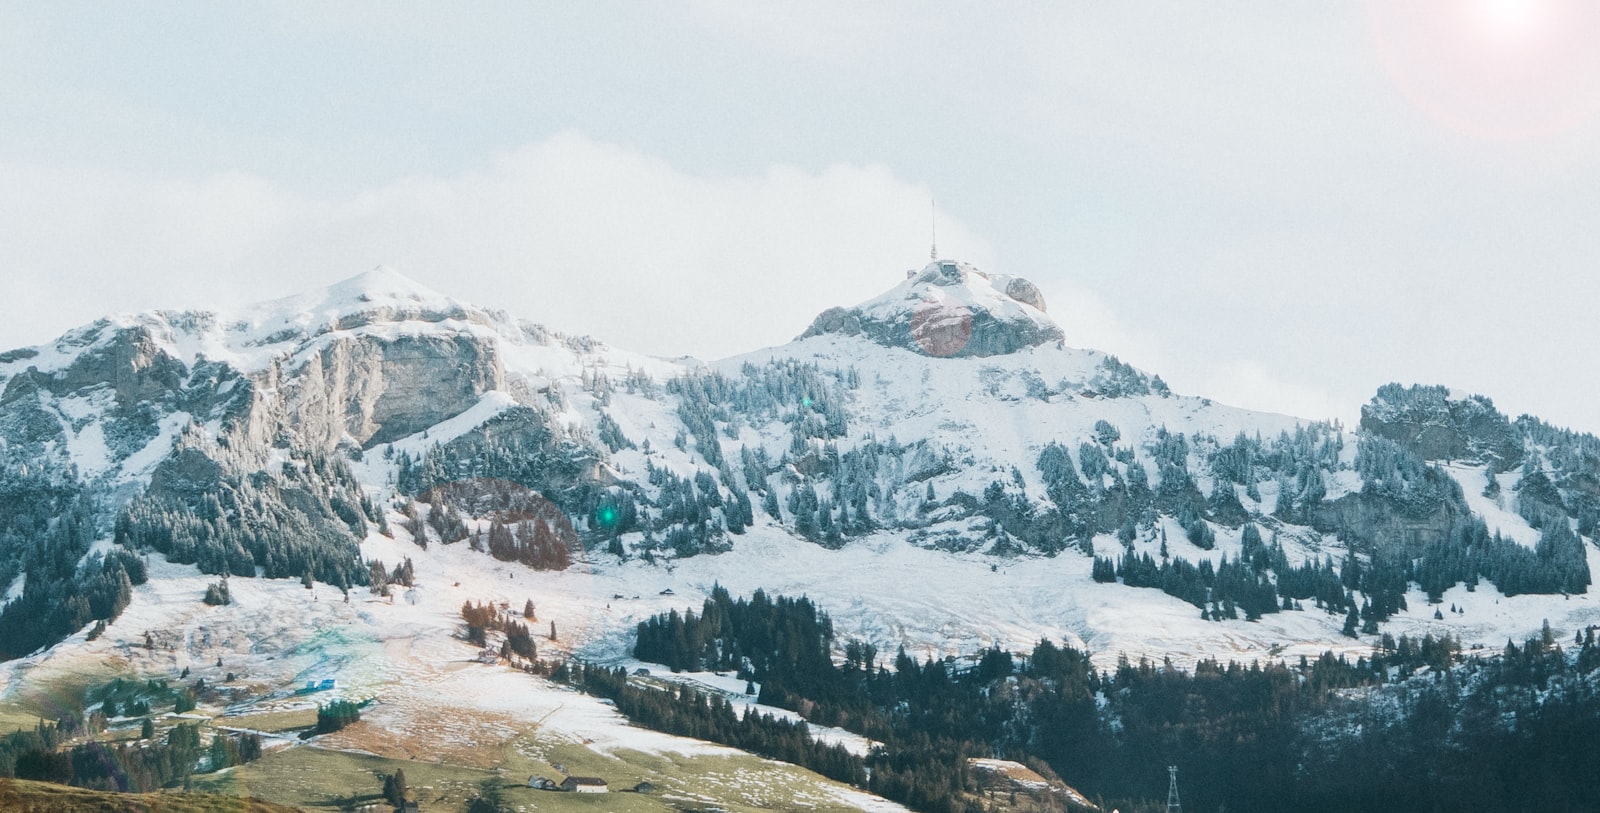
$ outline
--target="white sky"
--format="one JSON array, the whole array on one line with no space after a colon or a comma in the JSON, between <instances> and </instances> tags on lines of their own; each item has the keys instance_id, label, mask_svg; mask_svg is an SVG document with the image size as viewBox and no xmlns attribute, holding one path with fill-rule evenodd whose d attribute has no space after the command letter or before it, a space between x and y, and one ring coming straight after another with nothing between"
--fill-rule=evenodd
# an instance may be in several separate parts
<instances>
[{"instance_id":1,"label":"white sky","mask_svg":"<svg viewBox=\"0 0 1600 813\"><path fill-rule=\"evenodd\" d=\"M790 340L823 308L868 299L926 260L929 195L940 201L940 253L1036 281L1073 344L1104 349L1162 375L1175 389L1241 405L1350 421L1376 387L1391 380L1448 384L1586 431L1600 431L1600 332L1590 326L1600 290L1600 4L1575 0L1412 0L1402 3L1097 3L963 4L690 0L676 3L28 3L0 1L0 277L8 306L0 346L40 343L109 311L235 304L293 293L387 264L441 291L645 352L713 358Z\"/></svg>"}]
</instances>

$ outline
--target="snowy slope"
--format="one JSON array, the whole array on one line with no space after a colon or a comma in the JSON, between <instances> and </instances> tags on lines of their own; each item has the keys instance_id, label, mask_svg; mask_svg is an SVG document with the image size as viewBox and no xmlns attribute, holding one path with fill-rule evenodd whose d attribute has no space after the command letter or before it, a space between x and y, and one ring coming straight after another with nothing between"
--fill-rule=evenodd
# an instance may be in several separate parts
<instances>
[{"instance_id":1,"label":"snowy slope","mask_svg":"<svg viewBox=\"0 0 1600 813\"><path fill-rule=\"evenodd\" d=\"M1152 395L1106 398L1094 393L1109 356L1099 351L1070 348L1053 343L1001 356L978 358L938 358L831 335L810 338L717 362L715 367L732 375L745 363L790 360L815 363L825 369L853 367L865 371L862 386L853 392L852 410L865 418L856 437L869 435L928 440L956 454L990 464L967 467L973 479L963 484L980 492L996 471L1016 464L1033 489L1044 487L1032 462L1046 443L1057 442L1073 448L1092 439L1096 422L1104 419L1122 433L1121 443L1140 447L1153 440L1158 428L1187 435L1198 433L1228 439L1241 432L1273 436L1310 422L1288 416L1229 407L1198 397ZM773 452L787 438L765 438Z\"/></svg>"}]
</instances>

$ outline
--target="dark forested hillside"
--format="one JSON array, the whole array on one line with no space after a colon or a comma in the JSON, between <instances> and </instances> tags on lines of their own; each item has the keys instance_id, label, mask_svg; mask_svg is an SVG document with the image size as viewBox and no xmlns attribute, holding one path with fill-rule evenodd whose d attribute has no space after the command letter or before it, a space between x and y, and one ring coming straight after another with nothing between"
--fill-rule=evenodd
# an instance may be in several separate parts
<instances>
[{"instance_id":1,"label":"dark forested hillside","mask_svg":"<svg viewBox=\"0 0 1600 813\"><path fill-rule=\"evenodd\" d=\"M24 466L0 469L0 584L22 586L19 592L0 610L0 660L18 657L61 639L93 621L114 619L131 600L132 587L146 580L145 562L124 547L90 555L91 545L98 536L96 524L100 514L92 497L76 481L45 471L28 472Z\"/></svg>"},{"instance_id":2,"label":"dark forested hillside","mask_svg":"<svg viewBox=\"0 0 1600 813\"><path fill-rule=\"evenodd\" d=\"M824 659L835 643L826 616L805 599L733 598L719 588L698 614L672 612L641 624L636 655L678 669L733 669L762 684L761 700L882 741L885 746L866 760L872 789L924 811L962 810L973 787L964 759L979 754L1042 762L1080 790L1124 806L1165 798L1167 764L1182 769L1185 809L1348 811L1503 809L1590 810L1584 788L1600 765L1600 752L1585 745L1600 734L1600 648L1591 629L1563 646L1550 632L1487 657L1462 658L1459 644L1448 638L1380 638L1376 655L1353 662L1335 656L1273 664L1200 662L1191 671L1143 660L1098 672L1085 653L1044 640L1024 656L991 649L966 660L916 660L901 652L890 665L861 643L847 643L842 664Z\"/></svg>"},{"instance_id":3,"label":"dark forested hillside","mask_svg":"<svg viewBox=\"0 0 1600 813\"><path fill-rule=\"evenodd\" d=\"M227 456L186 448L159 466L146 493L129 503L117 516L114 541L133 550L155 550L177 564L196 564L202 572L254 577L259 572L267 578L299 578L326 582L342 588L366 583L366 567L359 557L358 543L378 511L366 501L344 461L336 457L302 451L271 472L252 472L227 462Z\"/></svg>"}]
</instances>

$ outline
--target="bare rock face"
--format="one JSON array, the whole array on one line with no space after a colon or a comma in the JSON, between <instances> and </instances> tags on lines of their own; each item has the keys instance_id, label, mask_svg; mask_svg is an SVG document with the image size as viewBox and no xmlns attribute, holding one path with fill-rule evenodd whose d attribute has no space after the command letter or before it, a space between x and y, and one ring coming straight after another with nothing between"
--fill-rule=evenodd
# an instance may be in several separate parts
<instances>
[{"instance_id":1,"label":"bare rock face","mask_svg":"<svg viewBox=\"0 0 1600 813\"><path fill-rule=\"evenodd\" d=\"M35 387L56 396L66 396L109 387L120 409L128 411L142 402L170 402L188 375L186 366L163 349L151 325L114 326L103 320L69 336L64 341L88 346L66 367L44 375L32 369L16 376L8 385L5 400L11 400L11 385ZM21 359L29 358L23 351L13 351L6 356ZM27 386L18 382L24 377L32 380ZM36 356L36 351L26 350Z\"/></svg>"},{"instance_id":2,"label":"bare rock face","mask_svg":"<svg viewBox=\"0 0 1600 813\"><path fill-rule=\"evenodd\" d=\"M1450 532L1463 519L1464 507L1457 501L1447 501L1409 509L1381 496L1357 492L1317 506L1307 519L1312 526L1330 531L1342 530L1350 534L1360 552L1371 554L1379 552L1372 540L1384 540L1383 545L1411 557L1420 557L1428 545L1446 541Z\"/></svg>"},{"instance_id":3,"label":"bare rock face","mask_svg":"<svg viewBox=\"0 0 1600 813\"><path fill-rule=\"evenodd\" d=\"M98 403L104 411L98 432L108 457L117 461L141 448L158 434L156 424L162 414L186 407L186 381L190 374L185 364L170 354L160 340L160 320L152 318L130 325L101 320L63 338L64 346L83 348L67 366L46 372L32 366L11 376L0 396L0 404L8 415L0 424L0 444L31 446L53 441L60 456L67 453L65 438L85 428L86 421L79 411L87 403ZM19 361L38 356L37 352L14 351L7 356ZM63 412L58 404L64 399L78 405Z\"/></svg>"},{"instance_id":4,"label":"bare rock face","mask_svg":"<svg viewBox=\"0 0 1600 813\"><path fill-rule=\"evenodd\" d=\"M215 313L162 311L100 320L61 337L52 349L57 361L29 347L5 353L9 376L0 380L0 446L48 449L63 459L72 440L92 463L97 457L114 466L145 448L162 433L189 422L217 427L224 445L249 457L262 457L268 449L290 447L327 452L340 448L366 448L413 434L455 416L476 404L486 391L508 388L494 331L482 329L493 317L430 293L393 274L374 272L307 296L267 304L237 320L224 320ZM194 347L216 348L220 360L186 350Z\"/></svg>"},{"instance_id":5,"label":"bare rock face","mask_svg":"<svg viewBox=\"0 0 1600 813\"><path fill-rule=\"evenodd\" d=\"M364 449L413 434L467 410L488 390L505 388L504 370L494 344L467 334L419 334L389 338L366 336L339 337L323 346L298 368L285 372L275 367L259 385L282 391L281 403L258 399L258 404L278 414L281 424L297 435L300 442L314 447L333 448L348 438Z\"/></svg>"},{"instance_id":6,"label":"bare rock face","mask_svg":"<svg viewBox=\"0 0 1600 813\"><path fill-rule=\"evenodd\" d=\"M804 335L807 336L834 333L850 336L859 335L862 331L861 318L859 313L843 307L833 307L827 309L817 316Z\"/></svg>"},{"instance_id":7,"label":"bare rock face","mask_svg":"<svg viewBox=\"0 0 1600 813\"><path fill-rule=\"evenodd\" d=\"M65 437L61 420L41 405L41 380L47 378L33 369L14 376L9 380L0 401L0 451L24 455L41 456L46 445Z\"/></svg>"},{"instance_id":8,"label":"bare rock face","mask_svg":"<svg viewBox=\"0 0 1600 813\"><path fill-rule=\"evenodd\" d=\"M62 373L57 376L57 392L76 390L106 382L114 388L119 403L129 405L148 400L159 400L178 390L187 373L184 363L163 352L149 328L138 326L120 330L102 350L84 354Z\"/></svg>"}]
</instances>

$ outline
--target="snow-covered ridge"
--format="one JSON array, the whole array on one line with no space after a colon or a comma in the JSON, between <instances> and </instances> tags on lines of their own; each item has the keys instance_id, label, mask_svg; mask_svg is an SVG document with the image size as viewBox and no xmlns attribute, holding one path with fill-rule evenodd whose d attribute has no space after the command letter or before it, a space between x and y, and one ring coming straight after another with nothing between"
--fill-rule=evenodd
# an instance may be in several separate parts
<instances>
[{"instance_id":1,"label":"snow-covered ridge","mask_svg":"<svg viewBox=\"0 0 1600 813\"><path fill-rule=\"evenodd\" d=\"M1535 556L1568 515L1563 499L1586 489L1590 445L1507 421L1485 401L1462 405L1452 392L1382 390L1368 417L1377 445L1340 428L1174 394L1156 377L1100 351L1067 347L1033 285L954 262L935 262L860 305L828 311L797 341L711 363L661 359L562 334L448 297L382 268L316 291L228 312L162 311L104 319L47 344L0 355L0 459L58 475L104 506L97 531L72 558L87 573L95 554L127 552L112 536L146 546L154 577L97 642L78 629L56 648L0 668L0 692L58 668L134 651L141 669L244 660L281 683L314 666L295 646L328 627L358 630L363 646L339 681L383 697L370 718L400 733L456 710L515 714L593 747L684 754L698 745L630 730L613 711L491 664L461 664L476 651L455 638L462 601L530 602L563 633L540 652L636 668L628 650L637 623L665 610L693 608L718 585L737 594L807 595L830 613L839 636L922 657L965 657L993 644L1021 652L1043 637L1091 651L1102 669L1128 657L1264 660L1366 652L1374 636L1348 637L1329 601L1371 606L1369 586L1281 596L1254 620L1232 613L1232 597L1180 591L1104 570L1108 560L1179 561L1211 574L1249 559L1281 585L1292 567L1375 558L1380 542L1402 553L1451 539L1456 508ZM1405 583L1405 606L1380 619L1384 633L1451 635L1484 647L1534 632L1546 617L1564 635L1600 621L1600 605L1590 593L1502 593L1494 580L1443 581L1436 595ZM467 541L508 526L468 490L505 484L537 492L583 541L565 570L533 570L528 559L499 561ZM219 539L241 539L237 608L200 605L209 577L159 558L182 542L214 573ZM360 590L372 559L394 566L411 558L419 578L388 601ZM1577 513L1570 562L1600 568L1593 524ZM6 601L26 603L41 574L0 569ZM142 650L140 631L184 628L179 650ZM742 697L743 683L702 674L674 677ZM315 583L302 589L298 546L314 545ZM1429 469L1434 450L1457 462ZM825 732L859 751L870 743ZM330 585L354 586L350 605Z\"/></svg>"},{"instance_id":2,"label":"snow-covered ridge","mask_svg":"<svg viewBox=\"0 0 1600 813\"><path fill-rule=\"evenodd\" d=\"M50 343L0 353L0 451L73 467L82 477L142 483L173 448L173 437L187 426L212 439L241 434L229 447L243 451L292 437L308 448L362 447L419 433L439 422L471 417L488 420L513 401L566 413L561 423L581 426L587 419L556 402L562 389L579 390L585 371L621 379L635 373L658 379L677 375L681 365L611 348L588 337L563 335L499 311L457 301L383 267L317 290L233 310L162 310L110 316L72 330ZM492 394L496 409L473 409Z\"/></svg>"},{"instance_id":3,"label":"snow-covered ridge","mask_svg":"<svg viewBox=\"0 0 1600 813\"><path fill-rule=\"evenodd\" d=\"M230 457L243 475L276 475L299 454L335 457L375 506L402 504L425 488L400 486L402 467L436 476L517 478L542 493L603 493L641 522L608 539L589 520L593 502L560 505L591 538L601 568L664 562L684 573L714 571L713 563L744 562L759 572L723 578L724 583L798 590L852 556L888 564L888 550L962 572L950 595L1013 557L1052 564L1065 590L1163 608L1155 631L1136 647L1116 617L1080 601L1029 602L1005 623L984 604L961 621L963 649L991 640L1073 635L1098 650L1224 652L1223 641L1265 637L1200 618L1200 608L1155 591L1088 582L1090 550L1104 558L1161 553L1214 566L1241 553L1244 522L1282 532L1290 565L1348 552L1328 529L1373 514L1370 528L1398 523L1367 504L1334 517L1327 507L1362 491L1353 436L1327 424L1294 438L1308 422L1172 394L1159 379L1099 351L1066 347L1033 285L941 260L852 309L838 309L797 341L709 364L659 359L560 334L449 298L383 268L313 292L227 313L162 311L103 320L46 345L0 356L0 374L24 380L0 399L0 441L66 459L85 478L137 494L179 446ZM886 649L903 642L931 648L957 627L921 628L898 606L873 637ZM1249 629L1323 645L1341 620L1286 613ZM802 567L780 578L759 566L758 539ZM1414 537L1448 531L1439 518L1402 518ZM1511 528L1521 494L1507 494L1496 526ZM1437 412L1431 395L1416 411L1420 425ZM1236 442L1228 474L1216 456ZM1064 471L1082 491L1062 491ZM1537 542L1530 525L1518 541Z\"/></svg>"},{"instance_id":4,"label":"snow-covered ridge","mask_svg":"<svg viewBox=\"0 0 1600 813\"><path fill-rule=\"evenodd\" d=\"M478 307L438 293L384 266L326 287L233 310L161 310L108 316L70 331L53 342L0 353L0 386L15 374L32 368L43 373L61 373L83 358L111 350L116 344L136 341L189 367L206 361L224 363L245 374L260 372L276 361L307 350L309 340L334 334L351 334L358 331L375 338L432 331L494 337L520 344L540 345L559 344L601 351L605 345L590 338L565 336L491 308Z\"/></svg>"},{"instance_id":5,"label":"snow-covered ridge","mask_svg":"<svg viewBox=\"0 0 1600 813\"><path fill-rule=\"evenodd\" d=\"M285 338L316 335L328 330L346 330L372 323L466 321L487 322L487 312L474 308L424 286L387 267L382 266L321 289L259 304L248 309L227 327L230 332L250 337L245 342L252 344L272 344Z\"/></svg>"}]
</instances>

